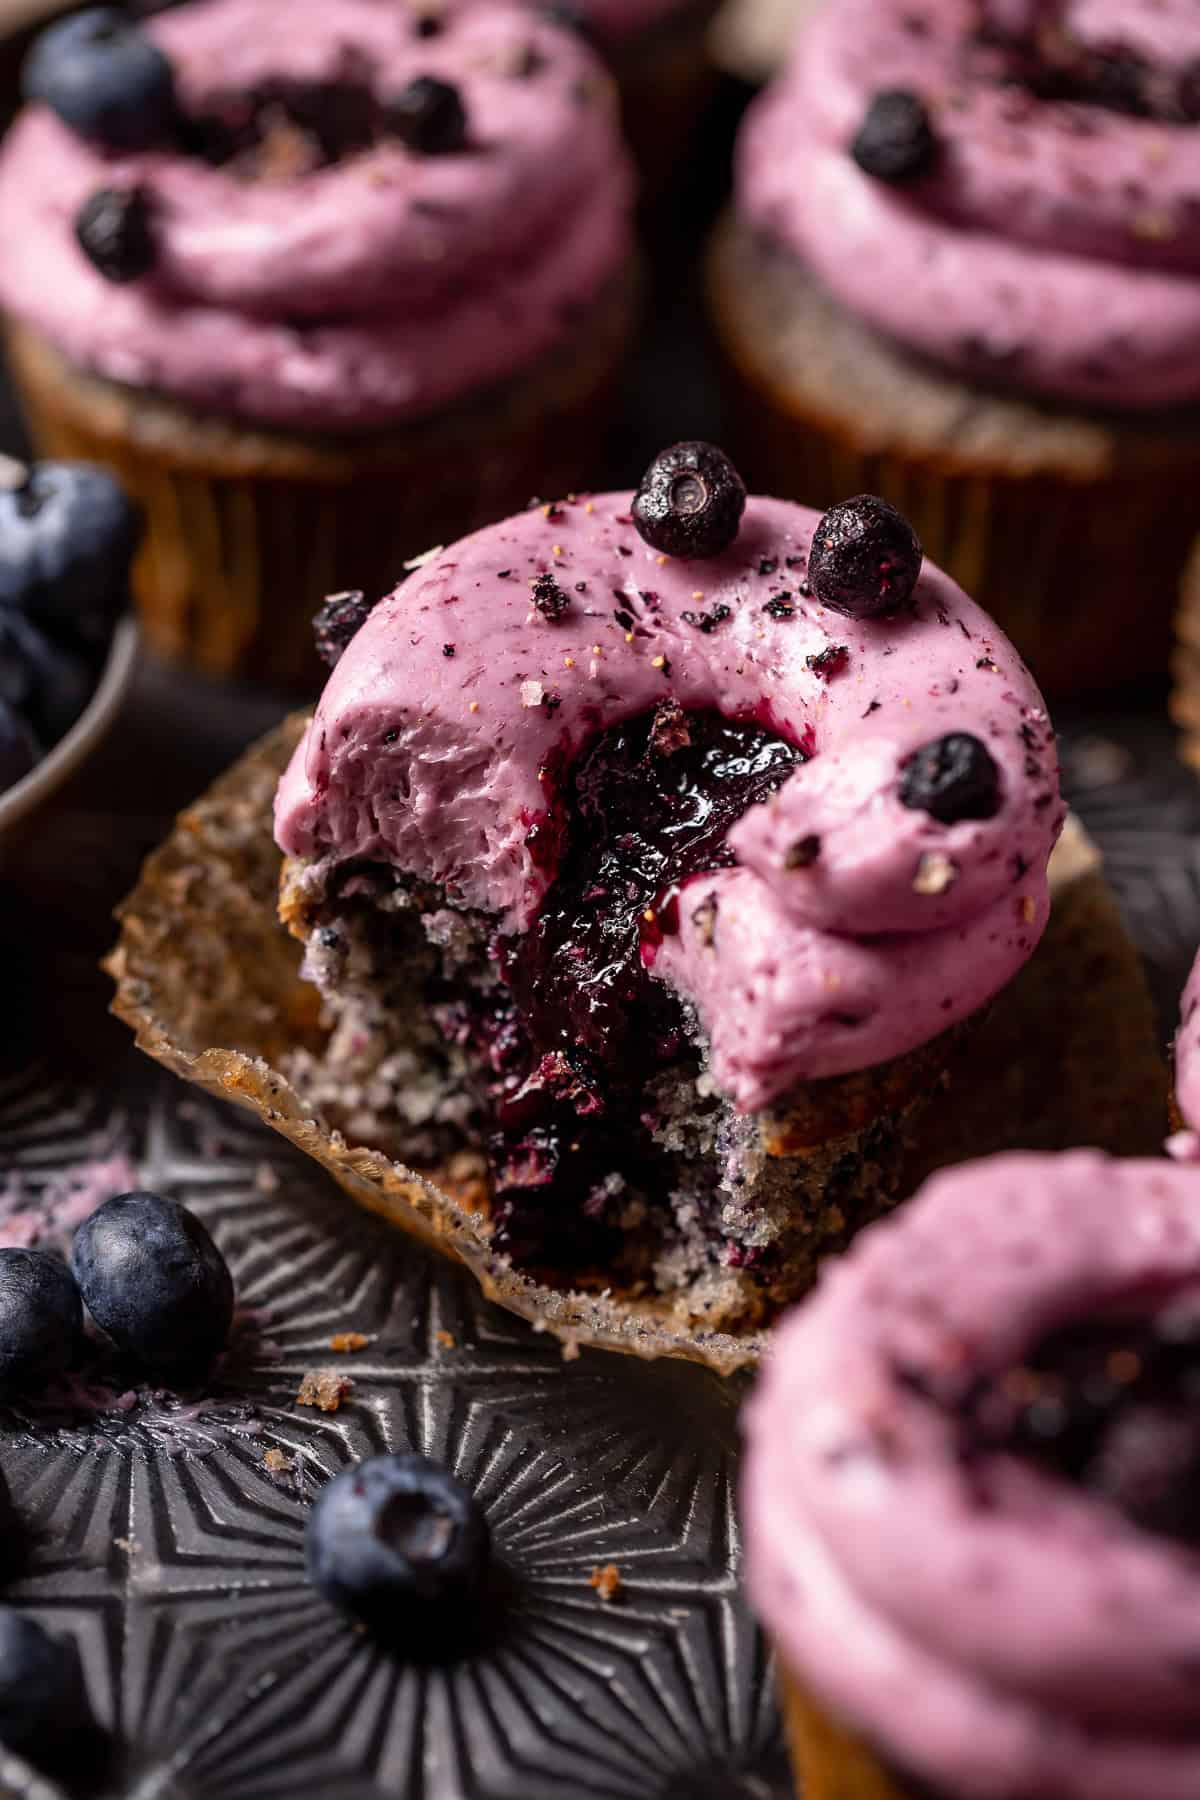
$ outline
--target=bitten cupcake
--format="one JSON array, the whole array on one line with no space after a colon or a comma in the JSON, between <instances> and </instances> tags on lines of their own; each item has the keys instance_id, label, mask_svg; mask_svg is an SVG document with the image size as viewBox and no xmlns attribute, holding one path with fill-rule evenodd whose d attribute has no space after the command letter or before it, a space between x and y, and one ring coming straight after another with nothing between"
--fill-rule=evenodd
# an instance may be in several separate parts
<instances>
[{"instance_id":1,"label":"bitten cupcake","mask_svg":"<svg viewBox=\"0 0 1200 1800\"><path fill-rule=\"evenodd\" d=\"M805 493L823 502L852 486L875 489L906 510L933 554L998 617L1049 692L1096 688L1164 668L1178 582L1200 519L1195 497L1200 466L1200 90L1200 12L1188 5L1142 6L1131 0L837 0L805 27L786 73L752 108L738 148L735 208L712 245L709 295L740 411L747 471L774 491Z\"/></svg>"},{"instance_id":2,"label":"bitten cupcake","mask_svg":"<svg viewBox=\"0 0 1200 1800\"><path fill-rule=\"evenodd\" d=\"M1191 1800L1200 1789L1196 1648L1200 1611L1200 1175L1159 1160L1112 1161L1092 1151L1053 1156L1004 1156L939 1174L894 1220L870 1229L779 1333L750 1413L743 1501L751 1594L781 1657L787 1723L806 1800Z\"/></svg>"},{"instance_id":3,"label":"bitten cupcake","mask_svg":"<svg viewBox=\"0 0 1200 1800\"><path fill-rule=\"evenodd\" d=\"M661 453L638 489L529 510L432 556L365 618L330 612L321 625L335 671L277 793L276 838L285 855L281 915L306 946L305 971L324 999L328 1035L285 1063L294 1087L331 1127L441 1179L466 1152L479 1170L491 1264L564 1291L591 1285L720 1330L748 1330L810 1285L817 1263L894 1197L904 1139L955 1057L966 1024L1024 966L1047 920L1047 861L1062 821L1053 738L1036 687L999 630L921 551L910 526L885 501L862 495L819 515L788 502L752 497L715 447L690 442Z\"/></svg>"},{"instance_id":4,"label":"bitten cupcake","mask_svg":"<svg viewBox=\"0 0 1200 1800\"><path fill-rule=\"evenodd\" d=\"M595 455L631 322L630 182L607 75L578 37L515 5L468 0L433 9L354 0L199 0L136 25L107 7L72 17L39 40L25 69L28 104L0 155L0 234L22 247L0 269L12 364L35 436L54 452L116 465L149 520L138 585L149 638L161 652L215 672L239 670L288 683L309 673L308 618L321 595L340 585L376 592L394 583L407 557L543 493L580 483Z\"/></svg>"}]
</instances>

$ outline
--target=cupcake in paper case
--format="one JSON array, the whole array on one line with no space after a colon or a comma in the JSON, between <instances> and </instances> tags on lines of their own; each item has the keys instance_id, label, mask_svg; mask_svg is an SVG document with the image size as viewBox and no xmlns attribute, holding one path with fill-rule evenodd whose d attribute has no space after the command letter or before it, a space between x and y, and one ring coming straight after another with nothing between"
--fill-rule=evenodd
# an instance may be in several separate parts
<instances>
[{"instance_id":1,"label":"cupcake in paper case","mask_svg":"<svg viewBox=\"0 0 1200 1800\"><path fill-rule=\"evenodd\" d=\"M1200 1790L1196 1649L1200 1612L1200 1172L1155 1160L1116 1161L1082 1150L1055 1156L1007 1155L938 1174L893 1220L870 1228L777 1334L748 1417L743 1502L751 1596L778 1651L789 1735L806 1800L1189 1800Z\"/></svg>"},{"instance_id":2,"label":"cupcake in paper case","mask_svg":"<svg viewBox=\"0 0 1200 1800\"><path fill-rule=\"evenodd\" d=\"M802 29L787 69L751 109L738 146L734 207L713 239L708 297L730 375L748 475L774 490L826 500L857 486L882 493L909 512L929 550L997 616L1050 694L1097 689L1165 668L1177 587L1200 517L1195 498L1200 462L1200 132L1195 70L1200 57L1200 13L1187 4L1145 7L1128 0L1005 5L995 0L836 0Z\"/></svg>"},{"instance_id":3,"label":"cupcake in paper case","mask_svg":"<svg viewBox=\"0 0 1200 1800\"><path fill-rule=\"evenodd\" d=\"M355 585L372 594L395 582L407 557L529 500L581 484L598 452L635 306L629 176L608 75L577 35L502 0L458 0L437 10L356 0L199 0L137 24L104 7L52 27L25 65L26 107L0 153L0 234L22 248L0 271L12 367L35 438L54 453L109 461L144 508L149 526L137 584L149 639L162 653L206 669L294 683L313 677L308 619L324 592Z\"/></svg>"},{"instance_id":4,"label":"cupcake in paper case","mask_svg":"<svg viewBox=\"0 0 1200 1800\"><path fill-rule=\"evenodd\" d=\"M274 831L284 857L280 913L305 946L305 972L321 996L327 1036L284 1061L294 1089L346 1138L431 1172L477 1158L492 1266L565 1292L592 1288L701 1332L750 1333L811 1284L818 1263L895 1198L904 1150L981 1011L1024 967L1046 926L1048 858L1062 822L1053 736L1033 682L998 629L922 552L906 520L869 495L817 513L746 492L720 450L692 442L656 457L637 493L601 494L523 513L432 556L364 618L329 616L336 667L277 793Z\"/></svg>"}]
</instances>

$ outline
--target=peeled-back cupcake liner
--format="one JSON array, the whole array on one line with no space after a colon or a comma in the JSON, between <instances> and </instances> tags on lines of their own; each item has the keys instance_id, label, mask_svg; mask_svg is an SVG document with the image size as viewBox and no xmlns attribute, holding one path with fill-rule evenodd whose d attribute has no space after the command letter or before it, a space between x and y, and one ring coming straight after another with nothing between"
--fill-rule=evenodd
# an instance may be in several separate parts
<instances>
[{"instance_id":1,"label":"peeled-back cupcake liner","mask_svg":"<svg viewBox=\"0 0 1200 1800\"><path fill-rule=\"evenodd\" d=\"M184 1079L246 1107L328 1169L352 1199L468 1267L489 1297L572 1346L590 1344L644 1356L690 1358L724 1374L760 1358L766 1335L713 1331L673 1315L668 1302L642 1293L551 1286L518 1271L489 1248L486 1187L478 1160L466 1153L430 1177L342 1135L312 1113L281 1071L292 1051L319 1049L324 1036L317 991L299 977L300 947L276 916L282 858L271 835L274 787L306 721L296 715L250 750L176 824L120 910L120 940L107 965L116 983L115 1011L134 1029L140 1047ZM928 1055L910 1065L912 1081L923 1081L928 1102L896 1189L898 1197L912 1190L930 1167L1017 1145L1051 1149L1091 1141L1116 1152L1135 1153L1162 1143L1167 1083L1140 966L1099 873L1098 858L1072 820L1050 863L1054 910L1041 948L973 1031L956 1039L952 1086L944 1091ZM815 1122L821 1084L814 1084L809 1123Z\"/></svg>"},{"instance_id":2,"label":"peeled-back cupcake liner","mask_svg":"<svg viewBox=\"0 0 1200 1800\"><path fill-rule=\"evenodd\" d=\"M630 343L638 309L639 275L630 268L570 330L565 344L512 382L429 420L371 433L320 436L262 430L198 414L170 400L79 371L27 326L9 323L8 357L28 425L41 454L105 462L144 509L148 529L133 578L146 641L160 656L215 676L241 676L278 687L315 691L323 673L312 646L311 617L325 594L354 585L375 599L395 586L407 558L524 506L535 495L558 496L592 479L613 407L617 375Z\"/></svg>"},{"instance_id":3,"label":"peeled-back cupcake liner","mask_svg":"<svg viewBox=\"0 0 1200 1800\"><path fill-rule=\"evenodd\" d=\"M796 1677L781 1663L778 1676L778 1687L787 1741L797 1785L805 1800L929 1800L888 1770L869 1747L834 1720Z\"/></svg>"},{"instance_id":4,"label":"peeled-back cupcake liner","mask_svg":"<svg viewBox=\"0 0 1200 1800\"><path fill-rule=\"evenodd\" d=\"M766 247L730 216L719 225L709 255L708 294L731 406L730 443L751 485L826 506L852 492L879 493L909 517L929 558L945 568L997 621L1051 697L1096 692L1165 671L1179 584L1200 524L1193 499L1200 476L1200 410L1170 418L1116 417L991 391L894 348L838 308L786 253Z\"/></svg>"}]
</instances>

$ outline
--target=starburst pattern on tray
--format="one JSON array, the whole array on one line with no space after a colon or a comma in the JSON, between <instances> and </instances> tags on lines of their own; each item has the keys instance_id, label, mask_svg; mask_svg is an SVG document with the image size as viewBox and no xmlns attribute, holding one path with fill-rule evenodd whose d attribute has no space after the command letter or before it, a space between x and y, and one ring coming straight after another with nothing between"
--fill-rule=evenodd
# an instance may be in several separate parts
<instances>
[{"instance_id":1,"label":"starburst pattern on tray","mask_svg":"<svg viewBox=\"0 0 1200 1800\"><path fill-rule=\"evenodd\" d=\"M121 1792L231 1796L406 1794L421 1800L550 1800L550 1796L771 1798L789 1793L765 1652L738 1589L739 1544L734 1503L738 1385L689 1366L586 1353L566 1363L558 1343L485 1303L470 1280L356 1209L317 1170L256 1127L133 1063L120 1089L141 1096L117 1117L101 1096L55 1085L41 1069L0 1088L0 1167L17 1170L1 1222L27 1241L64 1242L76 1213L133 1179L182 1199L209 1224L236 1272L240 1312L233 1346L203 1395L93 1385L5 1415L0 1455L21 1523L5 1596L80 1638L96 1710L127 1747ZM331 1473L374 1450L419 1447L455 1468L480 1496L491 1524L507 1600L490 1637L449 1667L423 1667L380 1651L332 1612L304 1580L304 1527L311 1498ZM297 1404L304 1379L325 1372L338 1390L335 1410Z\"/></svg>"}]
</instances>

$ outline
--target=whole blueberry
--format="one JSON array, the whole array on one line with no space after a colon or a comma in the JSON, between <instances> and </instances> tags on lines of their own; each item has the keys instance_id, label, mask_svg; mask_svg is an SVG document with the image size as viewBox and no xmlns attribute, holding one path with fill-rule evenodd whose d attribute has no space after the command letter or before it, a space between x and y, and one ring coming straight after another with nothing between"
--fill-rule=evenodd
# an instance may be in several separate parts
<instances>
[{"instance_id":1,"label":"whole blueberry","mask_svg":"<svg viewBox=\"0 0 1200 1800\"><path fill-rule=\"evenodd\" d=\"M82 1327L82 1307L78 1286L63 1260L49 1253L27 1248L0 1248L0 1384L8 1388L37 1384L62 1373L72 1360Z\"/></svg>"},{"instance_id":2,"label":"whole blueberry","mask_svg":"<svg viewBox=\"0 0 1200 1800\"><path fill-rule=\"evenodd\" d=\"M95 1732L75 1639L51 1635L33 1619L8 1607L0 1607L0 1742L35 1765L56 1770L69 1764L72 1745Z\"/></svg>"},{"instance_id":3,"label":"whole blueberry","mask_svg":"<svg viewBox=\"0 0 1200 1800\"><path fill-rule=\"evenodd\" d=\"M373 1457L338 1475L322 1490L311 1513L307 1533L307 1563L310 1580L334 1605L382 1630L402 1628L422 1619L448 1624L454 1616L443 1609L468 1601L479 1585L488 1561L489 1531L481 1508L467 1489L443 1468L419 1454L396 1454Z\"/></svg>"},{"instance_id":4,"label":"whole blueberry","mask_svg":"<svg viewBox=\"0 0 1200 1800\"><path fill-rule=\"evenodd\" d=\"M32 465L21 484L0 490L0 609L17 608L57 642L92 650L102 647L128 600L130 568L141 534L141 517L111 473L97 466L83 463L43 462Z\"/></svg>"},{"instance_id":5,"label":"whole blueberry","mask_svg":"<svg viewBox=\"0 0 1200 1800\"><path fill-rule=\"evenodd\" d=\"M104 279L115 285L127 285L148 274L158 259L149 202L143 189L133 188L103 188L95 191L82 202L75 219L75 237L81 249Z\"/></svg>"},{"instance_id":6,"label":"whole blueberry","mask_svg":"<svg viewBox=\"0 0 1200 1800\"><path fill-rule=\"evenodd\" d=\"M908 809L924 811L940 822L947 825L967 819L985 819L994 816L1000 805L1000 781L998 768L984 744L970 733L951 733L916 750L901 766L900 801Z\"/></svg>"},{"instance_id":7,"label":"whole blueberry","mask_svg":"<svg viewBox=\"0 0 1200 1800\"><path fill-rule=\"evenodd\" d=\"M177 115L172 67L163 52L119 8L103 6L87 9L49 27L37 38L23 69L22 86L25 99L46 103L74 132L113 149L140 149L169 140Z\"/></svg>"},{"instance_id":8,"label":"whole blueberry","mask_svg":"<svg viewBox=\"0 0 1200 1800\"><path fill-rule=\"evenodd\" d=\"M183 1381L200 1378L227 1342L233 1315L234 1287L228 1266L203 1224L182 1205L153 1193L137 1191L110 1198L76 1230L70 1258L82 1296L91 1316L117 1346L153 1370Z\"/></svg>"},{"instance_id":9,"label":"whole blueberry","mask_svg":"<svg viewBox=\"0 0 1200 1800\"><path fill-rule=\"evenodd\" d=\"M14 785L30 772L38 760L38 746L32 730L25 719L7 702L0 698L0 793Z\"/></svg>"},{"instance_id":10,"label":"whole blueberry","mask_svg":"<svg viewBox=\"0 0 1200 1800\"><path fill-rule=\"evenodd\" d=\"M313 619L314 640L317 653L330 668L335 667L345 650L372 610L373 603L368 601L361 590L346 590L326 597Z\"/></svg>"},{"instance_id":11,"label":"whole blueberry","mask_svg":"<svg viewBox=\"0 0 1200 1800\"><path fill-rule=\"evenodd\" d=\"M736 539L746 501L746 488L729 458L718 448L701 440L678 443L660 452L645 471L631 507L634 524L644 541L666 554L686 559L716 557Z\"/></svg>"},{"instance_id":12,"label":"whole blueberry","mask_svg":"<svg viewBox=\"0 0 1200 1800\"><path fill-rule=\"evenodd\" d=\"M918 581L923 560L923 550L909 522L887 501L875 495L858 495L831 507L821 518L812 538L807 576L813 593L823 606L859 619L891 614L907 603Z\"/></svg>"},{"instance_id":13,"label":"whole blueberry","mask_svg":"<svg viewBox=\"0 0 1200 1800\"><path fill-rule=\"evenodd\" d=\"M387 128L410 149L422 154L445 154L460 150L465 145L467 134L467 118L458 89L451 84L430 76L419 76L384 104Z\"/></svg>"},{"instance_id":14,"label":"whole blueberry","mask_svg":"<svg viewBox=\"0 0 1200 1800\"><path fill-rule=\"evenodd\" d=\"M42 745L48 749L61 738L80 715L91 693L93 680L81 656L52 644L31 620L15 610L0 608L0 701L24 719Z\"/></svg>"},{"instance_id":15,"label":"whole blueberry","mask_svg":"<svg viewBox=\"0 0 1200 1800\"><path fill-rule=\"evenodd\" d=\"M901 183L916 179L929 171L936 159L938 144L925 107L920 97L906 90L887 90L874 95L851 146L851 154L860 168L874 178L893 183Z\"/></svg>"}]
</instances>

